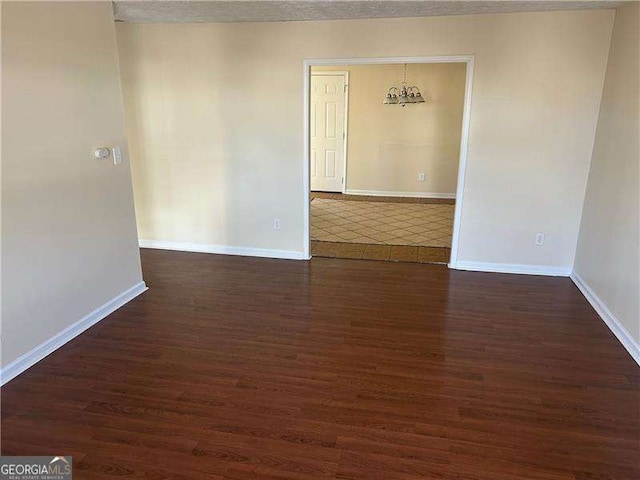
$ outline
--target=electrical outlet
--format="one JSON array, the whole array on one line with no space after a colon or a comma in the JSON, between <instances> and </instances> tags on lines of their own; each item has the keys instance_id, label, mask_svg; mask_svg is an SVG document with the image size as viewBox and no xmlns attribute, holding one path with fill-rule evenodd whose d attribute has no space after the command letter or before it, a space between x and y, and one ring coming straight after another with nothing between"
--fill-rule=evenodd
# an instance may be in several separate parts
<instances>
[{"instance_id":1,"label":"electrical outlet","mask_svg":"<svg viewBox=\"0 0 640 480\"><path fill-rule=\"evenodd\" d=\"M120 147L114 147L112 148L113 160L114 164L118 164L122 163L122 156Z\"/></svg>"},{"instance_id":2,"label":"electrical outlet","mask_svg":"<svg viewBox=\"0 0 640 480\"><path fill-rule=\"evenodd\" d=\"M280 219L274 219L273 222L273 229L276 230L280 230L281 228L281 226Z\"/></svg>"},{"instance_id":3,"label":"electrical outlet","mask_svg":"<svg viewBox=\"0 0 640 480\"><path fill-rule=\"evenodd\" d=\"M545 241L545 234L543 233L537 233L535 237L535 244L538 245L543 245Z\"/></svg>"},{"instance_id":4,"label":"electrical outlet","mask_svg":"<svg viewBox=\"0 0 640 480\"><path fill-rule=\"evenodd\" d=\"M422 173L422 172L418 174L418 180L422 182L425 181L425 173Z\"/></svg>"}]
</instances>

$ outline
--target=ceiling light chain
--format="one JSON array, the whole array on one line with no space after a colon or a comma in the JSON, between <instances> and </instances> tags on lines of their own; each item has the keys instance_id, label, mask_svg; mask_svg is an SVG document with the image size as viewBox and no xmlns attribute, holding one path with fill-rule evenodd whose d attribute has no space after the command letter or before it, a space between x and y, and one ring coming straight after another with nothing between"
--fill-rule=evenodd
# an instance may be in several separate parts
<instances>
[{"instance_id":1,"label":"ceiling light chain","mask_svg":"<svg viewBox=\"0 0 640 480\"><path fill-rule=\"evenodd\" d=\"M397 104L403 107L409 103L426 103L418 87L416 86L408 86L406 79L407 64L405 62L404 67L403 80L400 87L393 86L389 88L388 92L382 104L392 105Z\"/></svg>"}]
</instances>

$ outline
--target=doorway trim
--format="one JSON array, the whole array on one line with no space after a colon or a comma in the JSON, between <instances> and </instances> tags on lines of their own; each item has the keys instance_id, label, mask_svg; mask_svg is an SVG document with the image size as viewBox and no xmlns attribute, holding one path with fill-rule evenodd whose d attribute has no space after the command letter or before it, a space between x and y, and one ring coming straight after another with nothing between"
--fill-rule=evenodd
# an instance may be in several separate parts
<instances>
[{"instance_id":1,"label":"doorway trim","mask_svg":"<svg viewBox=\"0 0 640 480\"><path fill-rule=\"evenodd\" d=\"M316 75L322 76L323 75L329 76L334 75L342 75L345 79L344 102L345 102L344 109L344 125L343 148L343 167L342 176L341 193L346 194L347 176L348 141L348 121L349 99L349 71L337 71L325 70L323 71L319 71L311 72L311 76ZM309 91L309 103L311 100L311 96Z\"/></svg>"},{"instance_id":2,"label":"doorway trim","mask_svg":"<svg viewBox=\"0 0 640 480\"><path fill-rule=\"evenodd\" d=\"M475 55L454 55L450 56L402 57L360 58L337 58L303 59L303 151L303 247L304 258L310 259L310 170L309 166L310 156L310 140L309 136L310 116L310 89L311 67L318 66L340 66L382 64L427 63L466 63L465 93L461 134L455 209L450 260L448 264L449 268L456 268L458 255L460 227L464 202L464 190L467 158L474 65Z\"/></svg>"}]
</instances>

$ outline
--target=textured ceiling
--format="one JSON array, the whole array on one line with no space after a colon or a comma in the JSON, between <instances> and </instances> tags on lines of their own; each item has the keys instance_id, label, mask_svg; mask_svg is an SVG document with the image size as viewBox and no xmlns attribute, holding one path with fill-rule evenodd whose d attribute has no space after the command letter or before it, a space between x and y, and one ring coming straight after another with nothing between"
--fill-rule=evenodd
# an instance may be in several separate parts
<instances>
[{"instance_id":1,"label":"textured ceiling","mask_svg":"<svg viewBox=\"0 0 640 480\"><path fill-rule=\"evenodd\" d=\"M115 20L137 23L206 22L253 22L358 19L412 17L541 11L548 10L567 10L605 8L614 8L625 2L611 1L517 1L466 1L462 0L442 1L355 0L351 1L338 0L276 1L267 0L205 1L168 1L164 0L142 1L116 0L114 4Z\"/></svg>"}]
</instances>

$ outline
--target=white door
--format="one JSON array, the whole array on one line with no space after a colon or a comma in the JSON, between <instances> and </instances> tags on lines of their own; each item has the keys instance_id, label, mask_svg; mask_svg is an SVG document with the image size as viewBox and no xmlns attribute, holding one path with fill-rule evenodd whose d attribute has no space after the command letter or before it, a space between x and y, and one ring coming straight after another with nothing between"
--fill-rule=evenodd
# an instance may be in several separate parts
<instances>
[{"instance_id":1,"label":"white door","mask_svg":"<svg viewBox=\"0 0 640 480\"><path fill-rule=\"evenodd\" d=\"M343 192L344 186L346 123L346 93L347 73L323 74L312 73L311 77L310 114L310 180L311 191Z\"/></svg>"}]
</instances>

